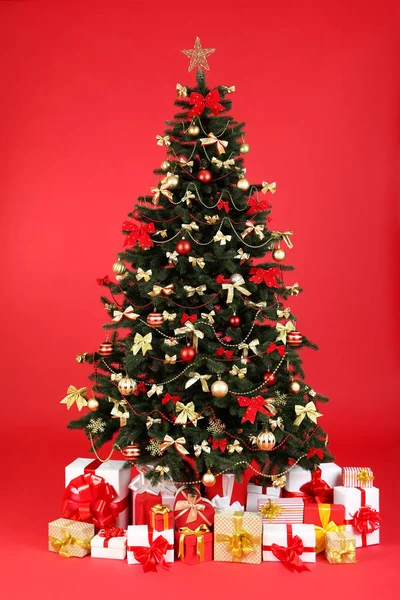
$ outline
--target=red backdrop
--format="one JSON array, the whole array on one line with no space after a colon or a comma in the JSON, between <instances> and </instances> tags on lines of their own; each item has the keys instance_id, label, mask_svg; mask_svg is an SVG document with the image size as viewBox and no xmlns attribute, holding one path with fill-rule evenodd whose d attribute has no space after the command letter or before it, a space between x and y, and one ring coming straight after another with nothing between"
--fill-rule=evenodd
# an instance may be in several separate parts
<instances>
[{"instance_id":1,"label":"red backdrop","mask_svg":"<svg viewBox=\"0 0 400 600\"><path fill-rule=\"evenodd\" d=\"M252 146L246 162L250 181L276 180L279 188L273 199L273 228L293 228L295 248L287 256L297 269L292 278L305 288L304 294L289 303L300 317L299 328L320 345L320 352L303 351L308 378L315 389L331 397L331 404L321 407L333 450L341 464L369 464L376 470L385 520L382 546L360 552L359 566L335 570L322 563L315 568L309 584L316 587L340 572L341 585L371 592L380 585L378 576L370 584L367 571L389 564L396 527L392 520L398 424L398 189L398 11L394 1L346 2L277 1L228 3L97 2L0 2L0 124L3 362L1 427L6 517L1 544L14 590L7 597L23 598L29 592L58 588L58 598L70 596L55 583L74 577L76 590L86 576L94 578L92 592L112 593L118 577L130 589L132 568L100 561L64 561L46 552L46 523L59 515L64 465L89 449L82 433L66 432L66 422L78 413L59 404L69 384L86 386L88 370L74 361L75 353L94 350L103 339L104 313L95 279L108 273L122 244L121 224L139 194L147 193L156 180L151 170L164 158L164 151L154 143L156 134L163 132L163 121L174 114L175 83L193 83L194 73L187 74L188 60L179 50L191 47L197 34L205 46L218 48L210 58L209 85L237 85L232 99L234 116L247 122L247 140ZM226 595L246 589L248 570L216 563L191 571L176 565L175 572L144 580L135 569L136 592L169 581L164 597L171 597L180 577L180 591L197 576L209 577L211 588ZM281 565L264 565L252 571L253 577L286 577ZM231 579L224 589L221 574Z\"/></svg>"}]
</instances>

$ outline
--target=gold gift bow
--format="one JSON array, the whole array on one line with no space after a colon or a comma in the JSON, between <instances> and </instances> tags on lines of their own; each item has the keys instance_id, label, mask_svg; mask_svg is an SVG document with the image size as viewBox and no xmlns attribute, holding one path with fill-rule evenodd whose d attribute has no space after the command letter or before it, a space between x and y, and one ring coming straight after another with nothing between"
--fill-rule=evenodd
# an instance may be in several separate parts
<instances>
[{"instance_id":1,"label":"gold gift bow","mask_svg":"<svg viewBox=\"0 0 400 600\"><path fill-rule=\"evenodd\" d=\"M164 287L158 285L154 285L152 291L147 294L151 296L155 297L161 294L168 296L172 294L174 294L174 284L170 284Z\"/></svg>"},{"instance_id":2,"label":"gold gift bow","mask_svg":"<svg viewBox=\"0 0 400 600\"><path fill-rule=\"evenodd\" d=\"M184 223L181 225L181 229L188 231L197 230L198 232L199 228L199 227L193 220L190 224Z\"/></svg>"},{"instance_id":3,"label":"gold gift bow","mask_svg":"<svg viewBox=\"0 0 400 600\"><path fill-rule=\"evenodd\" d=\"M152 333L149 333L144 336L138 333L135 334L134 342L131 348L134 355L138 355L138 352L142 351L143 357L148 350L152 349L151 340L152 342Z\"/></svg>"},{"instance_id":4,"label":"gold gift bow","mask_svg":"<svg viewBox=\"0 0 400 600\"><path fill-rule=\"evenodd\" d=\"M197 382L200 381L203 392L208 392L209 388L207 382L211 377L211 374L201 375L197 372L192 372L188 374L190 375L190 377L187 381L185 385L185 389L187 389Z\"/></svg>"},{"instance_id":5,"label":"gold gift bow","mask_svg":"<svg viewBox=\"0 0 400 600\"><path fill-rule=\"evenodd\" d=\"M215 157L213 157L211 162L216 165L217 168L223 168L228 169L232 166L236 164L235 163L234 159L228 159L224 161L222 161L218 159Z\"/></svg>"},{"instance_id":6,"label":"gold gift bow","mask_svg":"<svg viewBox=\"0 0 400 600\"><path fill-rule=\"evenodd\" d=\"M366 468L362 468L356 473L356 477L359 482L363 484L367 483L374 480L374 476L370 474L369 470Z\"/></svg>"},{"instance_id":7,"label":"gold gift bow","mask_svg":"<svg viewBox=\"0 0 400 600\"><path fill-rule=\"evenodd\" d=\"M259 225L255 225L250 221L246 221L245 224L246 228L241 234L242 239L246 239L245 238L248 234L253 233L258 236L261 241L264 237L263 231L264 229L264 225L258 224Z\"/></svg>"},{"instance_id":8,"label":"gold gift bow","mask_svg":"<svg viewBox=\"0 0 400 600\"><path fill-rule=\"evenodd\" d=\"M212 325L214 324L214 318L213 318L215 315L216 314L214 310L213 310L208 313L201 313L201 319L202 319Z\"/></svg>"},{"instance_id":9,"label":"gold gift bow","mask_svg":"<svg viewBox=\"0 0 400 600\"><path fill-rule=\"evenodd\" d=\"M290 309L291 308L287 307L283 310L277 310L277 314L278 318L284 319L282 318L288 319L290 316Z\"/></svg>"},{"instance_id":10,"label":"gold gift bow","mask_svg":"<svg viewBox=\"0 0 400 600\"><path fill-rule=\"evenodd\" d=\"M185 194L181 200L182 202L185 201L188 207L191 207L192 203L191 200L193 200L196 198L195 194L194 194L188 190L186 190Z\"/></svg>"},{"instance_id":11,"label":"gold gift bow","mask_svg":"<svg viewBox=\"0 0 400 600\"><path fill-rule=\"evenodd\" d=\"M276 431L275 430L277 427L282 430L284 430L284 425L282 417L279 416L277 419L269 419L269 423L272 431ZM277 408L273 407L275 412L274 414L276 414L276 409Z\"/></svg>"},{"instance_id":12,"label":"gold gift bow","mask_svg":"<svg viewBox=\"0 0 400 600\"><path fill-rule=\"evenodd\" d=\"M339 542L339 549L333 549L327 548L327 553L331 559L331 562L336 564L356 562L356 554L355 539L348 539L341 537L339 532L337 541Z\"/></svg>"},{"instance_id":13,"label":"gold gift bow","mask_svg":"<svg viewBox=\"0 0 400 600\"><path fill-rule=\"evenodd\" d=\"M278 333L279 331L276 341L282 341L285 345L287 341L287 334L296 329L292 321L286 321L288 322L284 325L280 323L276 323L276 329Z\"/></svg>"},{"instance_id":14,"label":"gold gift bow","mask_svg":"<svg viewBox=\"0 0 400 600\"><path fill-rule=\"evenodd\" d=\"M212 225L218 223L220 219L219 215L215 215L211 216L207 215L205 217L205 221L210 224Z\"/></svg>"},{"instance_id":15,"label":"gold gift bow","mask_svg":"<svg viewBox=\"0 0 400 600\"><path fill-rule=\"evenodd\" d=\"M208 146L214 144L216 144L216 148L219 155L225 153L225 148L227 147L228 143L227 141L223 140L217 138L214 133L210 132L207 138L200 138L201 145L204 146Z\"/></svg>"},{"instance_id":16,"label":"gold gift bow","mask_svg":"<svg viewBox=\"0 0 400 600\"><path fill-rule=\"evenodd\" d=\"M161 480L164 476L164 474L168 473L170 469L169 468L168 466L157 465L154 469L155 472L159 472L160 474L160 476Z\"/></svg>"},{"instance_id":17,"label":"gold gift bow","mask_svg":"<svg viewBox=\"0 0 400 600\"><path fill-rule=\"evenodd\" d=\"M170 436L168 434L164 436L164 441L160 444L160 448L161 452L163 452L169 447L173 445L174 445L176 450L181 454L189 454L189 453L183 445L187 443L184 437L180 437L175 440Z\"/></svg>"},{"instance_id":18,"label":"gold gift bow","mask_svg":"<svg viewBox=\"0 0 400 600\"><path fill-rule=\"evenodd\" d=\"M201 415L200 417L196 411L195 413L195 407L192 401L185 405L181 402L178 401L176 404L176 412L180 414L175 418L175 424L179 424L185 426L188 420L196 427L198 420L203 418Z\"/></svg>"},{"instance_id":19,"label":"gold gift bow","mask_svg":"<svg viewBox=\"0 0 400 600\"><path fill-rule=\"evenodd\" d=\"M186 86L182 86L179 82L178 84L177 82L176 87L178 97L187 97L187 88Z\"/></svg>"},{"instance_id":20,"label":"gold gift bow","mask_svg":"<svg viewBox=\"0 0 400 600\"><path fill-rule=\"evenodd\" d=\"M168 182L163 182L165 183L161 183L160 187L153 187L152 186L151 191L153 195L153 201L152 199L153 204L157 205L160 195L161 194L162 194L167 197L168 197L169 201L173 199L173 195L171 191L168 188Z\"/></svg>"},{"instance_id":21,"label":"gold gift bow","mask_svg":"<svg viewBox=\"0 0 400 600\"><path fill-rule=\"evenodd\" d=\"M309 401L305 406L299 405L295 405L295 410L297 417L294 422L294 425L299 426L302 422L306 415L313 423L317 424L317 418L323 415L317 411L316 406L313 401Z\"/></svg>"},{"instance_id":22,"label":"gold gift bow","mask_svg":"<svg viewBox=\"0 0 400 600\"><path fill-rule=\"evenodd\" d=\"M191 535L195 535L197 539L196 544L196 553L199 558L200 562L204 562L204 556L205 552L204 545L204 534L210 532L210 530L206 524L202 524L194 530L187 527L183 527L178 530L181 535L179 539L179 545L178 558L184 559L185 544L184 541L186 536Z\"/></svg>"},{"instance_id":23,"label":"gold gift bow","mask_svg":"<svg viewBox=\"0 0 400 600\"><path fill-rule=\"evenodd\" d=\"M187 297L191 297L196 293L201 296L203 295L206 290L206 284L205 286L204 284L197 287L187 286L189 285L184 286L184 290L185 290Z\"/></svg>"},{"instance_id":24,"label":"gold gift bow","mask_svg":"<svg viewBox=\"0 0 400 600\"><path fill-rule=\"evenodd\" d=\"M120 418L120 427L126 426L127 420L130 415L128 410L122 408L127 404L126 400L116 400L109 396L108 401L113 403L114 405L110 413L114 418Z\"/></svg>"},{"instance_id":25,"label":"gold gift bow","mask_svg":"<svg viewBox=\"0 0 400 600\"><path fill-rule=\"evenodd\" d=\"M177 314L175 313L170 313L167 311L163 311L162 315L164 319L165 320L172 321L176 319Z\"/></svg>"},{"instance_id":26,"label":"gold gift bow","mask_svg":"<svg viewBox=\"0 0 400 600\"><path fill-rule=\"evenodd\" d=\"M243 350L241 362L246 365L246 360L248 356L248 352L250 348L253 352L253 353L257 355L258 353L256 348L259 344L259 342L258 338L257 338L253 340L248 344L244 342L243 342L238 345L238 350Z\"/></svg>"},{"instance_id":27,"label":"gold gift bow","mask_svg":"<svg viewBox=\"0 0 400 600\"><path fill-rule=\"evenodd\" d=\"M227 94L229 94L235 92L235 85L231 86L222 86L223 91Z\"/></svg>"},{"instance_id":28,"label":"gold gift bow","mask_svg":"<svg viewBox=\"0 0 400 600\"><path fill-rule=\"evenodd\" d=\"M190 256L189 257L189 263L191 263L194 269L197 266L201 268L202 270L205 266L205 261L203 257L198 258Z\"/></svg>"},{"instance_id":29,"label":"gold gift bow","mask_svg":"<svg viewBox=\"0 0 400 600\"><path fill-rule=\"evenodd\" d=\"M74 386L70 385L67 390L67 396L63 398L63 399L60 403L68 405L67 406L68 411L75 401L79 411L85 406L87 406L87 401L85 397L87 392L87 388L85 387L78 389Z\"/></svg>"},{"instance_id":30,"label":"gold gift bow","mask_svg":"<svg viewBox=\"0 0 400 600\"><path fill-rule=\"evenodd\" d=\"M167 236L167 230L165 229L163 230L159 230L155 232L154 231L154 235L159 235L163 238L166 238Z\"/></svg>"},{"instance_id":31,"label":"gold gift bow","mask_svg":"<svg viewBox=\"0 0 400 600\"><path fill-rule=\"evenodd\" d=\"M161 145L169 146L171 145L170 138L170 136L168 135L164 136L158 135L156 135L157 143L157 145L163 146Z\"/></svg>"},{"instance_id":32,"label":"gold gift bow","mask_svg":"<svg viewBox=\"0 0 400 600\"><path fill-rule=\"evenodd\" d=\"M231 235L224 235L221 230L218 230L216 234L213 238L213 241L218 242L220 242L220 245L226 245L226 243L231 241L232 237Z\"/></svg>"},{"instance_id":33,"label":"gold gift bow","mask_svg":"<svg viewBox=\"0 0 400 600\"><path fill-rule=\"evenodd\" d=\"M234 283L223 283L222 285L222 289L224 290L228 290L227 297L227 303L232 303L234 295L235 290L247 296L249 296L252 294L247 289L242 286L245 282L242 276L239 280Z\"/></svg>"},{"instance_id":34,"label":"gold gift bow","mask_svg":"<svg viewBox=\"0 0 400 600\"><path fill-rule=\"evenodd\" d=\"M150 269L146 271L145 271L140 267L137 269L136 278L139 282L142 279L144 279L146 283L147 282L149 281L152 275L152 270Z\"/></svg>"},{"instance_id":35,"label":"gold gift bow","mask_svg":"<svg viewBox=\"0 0 400 600\"><path fill-rule=\"evenodd\" d=\"M140 315L134 312L134 310L132 306L128 306L123 312L116 310L113 311L113 322L120 322L124 317L129 319L130 320L136 320Z\"/></svg>"},{"instance_id":36,"label":"gold gift bow","mask_svg":"<svg viewBox=\"0 0 400 600\"><path fill-rule=\"evenodd\" d=\"M181 494L184 496L185 500L178 500L175 504L174 508L175 514L175 520L179 518L188 512L189 513L186 519L186 523L190 523L197 520L197 518L201 518L209 526L211 526L211 523L203 513L205 509L205 505L201 503L202 498L195 495L189 494L189 495L183 490L181 490ZM180 511L178 515L176 513Z\"/></svg>"},{"instance_id":37,"label":"gold gift bow","mask_svg":"<svg viewBox=\"0 0 400 600\"><path fill-rule=\"evenodd\" d=\"M156 423L160 423L163 421L159 418L154 418L150 416L147 416L146 424L146 428L149 429Z\"/></svg>"},{"instance_id":38,"label":"gold gift bow","mask_svg":"<svg viewBox=\"0 0 400 600\"><path fill-rule=\"evenodd\" d=\"M184 325L184 327L180 328L174 330L175 335L179 335L184 334L191 333L193 337L193 347L196 351L197 350L198 346L198 339L203 339L204 337L204 333L200 330L196 329L191 321L187 321Z\"/></svg>"},{"instance_id":39,"label":"gold gift bow","mask_svg":"<svg viewBox=\"0 0 400 600\"><path fill-rule=\"evenodd\" d=\"M293 244L289 236L293 235L293 230L288 230L281 232L279 231L275 231L271 232L271 237L276 239L277 240L283 240L286 244L289 249L293 248Z\"/></svg>"},{"instance_id":40,"label":"gold gift bow","mask_svg":"<svg viewBox=\"0 0 400 600\"><path fill-rule=\"evenodd\" d=\"M203 440L201 444L201 445L194 444L194 453L196 457L199 457L202 452L210 453L211 452L211 448L209 447L208 442L207 440Z\"/></svg>"},{"instance_id":41,"label":"gold gift bow","mask_svg":"<svg viewBox=\"0 0 400 600\"><path fill-rule=\"evenodd\" d=\"M215 543L223 543L227 542L227 550L232 556L234 562L241 562L243 558L244 558L255 550L255 546L260 545L261 541L261 536L255 536L251 534L243 528L243 523L244 511L235 511L233 517L234 531L232 535L226 534L215 533Z\"/></svg>"},{"instance_id":42,"label":"gold gift bow","mask_svg":"<svg viewBox=\"0 0 400 600\"><path fill-rule=\"evenodd\" d=\"M330 521L331 513L331 508L330 504L319 503L317 504L321 526L314 525L316 538L316 553L320 553L325 549L326 545L326 532L337 532L344 531L344 526L338 526L332 521Z\"/></svg>"},{"instance_id":43,"label":"gold gift bow","mask_svg":"<svg viewBox=\"0 0 400 600\"><path fill-rule=\"evenodd\" d=\"M177 252L175 251L171 252L166 252L166 255L168 259L168 263L174 265L176 265L178 261L179 256Z\"/></svg>"},{"instance_id":44,"label":"gold gift bow","mask_svg":"<svg viewBox=\"0 0 400 600\"><path fill-rule=\"evenodd\" d=\"M90 542L91 538L84 540L73 536L67 531L65 527L62 527L61 530L62 539L59 539L53 536L49 536L49 541L53 549L57 552L62 556L68 558L74 555L68 550L68 546L76 545L88 551L90 551L91 546Z\"/></svg>"},{"instance_id":45,"label":"gold gift bow","mask_svg":"<svg viewBox=\"0 0 400 600\"><path fill-rule=\"evenodd\" d=\"M265 518L269 519L270 523L271 523L284 512L284 507L274 502L270 498L267 503L258 510Z\"/></svg>"},{"instance_id":46,"label":"gold gift bow","mask_svg":"<svg viewBox=\"0 0 400 600\"><path fill-rule=\"evenodd\" d=\"M185 158L181 157L180 156L179 162L181 167L187 167L191 173L194 162L191 160L186 160Z\"/></svg>"},{"instance_id":47,"label":"gold gift bow","mask_svg":"<svg viewBox=\"0 0 400 600\"><path fill-rule=\"evenodd\" d=\"M296 283L290 286L285 286L285 289L288 290L289 294L292 295L297 295L300 293L299 286L299 285L296 281Z\"/></svg>"},{"instance_id":48,"label":"gold gift bow","mask_svg":"<svg viewBox=\"0 0 400 600\"><path fill-rule=\"evenodd\" d=\"M244 252L242 248L239 248L237 252L238 252L236 256L233 258L238 259L240 259L240 264L242 264L247 260L250 258L250 254L245 252Z\"/></svg>"},{"instance_id":49,"label":"gold gift bow","mask_svg":"<svg viewBox=\"0 0 400 600\"><path fill-rule=\"evenodd\" d=\"M166 530L168 529L169 514L171 510L170 506L165 504L158 504L151 507L151 516L152 528L155 529L155 517L158 513L163 515L163 529Z\"/></svg>"},{"instance_id":50,"label":"gold gift bow","mask_svg":"<svg viewBox=\"0 0 400 600\"><path fill-rule=\"evenodd\" d=\"M247 368L245 367L240 369L237 365L233 365L232 369L229 371L233 376L237 376L240 380L241 379L245 378L247 372Z\"/></svg>"},{"instance_id":51,"label":"gold gift bow","mask_svg":"<svg viewBox=\"0 0 400 600\"><path fill-rule=\"evenodd\" d=\"M270 185L268 182L263 181L262 184L262 193L265 194L269 191L270 193L275 194L276 190L276 182L272 182Z\"/></svg>"},{"instance_id":52,"label":"gold gift bow","mask_svg":"<svg viewBox=\"0 0 400 600\"><path fill-rule=\"evenodd\" d=\"M241 454L243 450L243 448L240 444L238 440L236 440L232 443L234 444L228 444L227 449L229 454L234 454L234 452L237 452L239 454Z\"/></svg>"},{"instance_id":53,"label":"gold gift bow","mask_svg":"<svg viewBox=\"0 0 400 600\"><path fill-rule=\"evenodd\" d=\"M163 392L163 384L153 384L150 389L147 393L147 396L150 397L155 394L157 394L157 396L160 396Z\"/></svg>"},{"instance_id":54,"label":"gold gift bow","mask_svg":"<svg viewBox=\"0 0 400 600\"><path fill-rule=\"evenodd\" d=\"M177 355L173 355L165 354L164 364L175 364L177 361Z\"/></svg>"}]
</instances>

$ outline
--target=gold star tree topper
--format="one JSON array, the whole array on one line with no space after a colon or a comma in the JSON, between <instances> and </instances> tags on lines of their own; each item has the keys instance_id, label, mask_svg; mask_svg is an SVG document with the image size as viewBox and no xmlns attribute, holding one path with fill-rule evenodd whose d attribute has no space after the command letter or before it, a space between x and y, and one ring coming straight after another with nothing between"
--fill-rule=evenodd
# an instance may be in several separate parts
<instances>
[{"instance_id":1,"label":"gold star tree topper","mask_svg":"<svg viewBox=\"0 0 400 600\"><path fill-rule=\"evenodd\" d=\"M209 49L203 49L201 43L200 38L196 37L194 48L186 50L181 50L181 52L190 58L190 64L188 70L189 72L196 67L201 70L201 69L210 70L207 60L207 56L215 51L213 48Z\"/></svg>"}]
</instances>

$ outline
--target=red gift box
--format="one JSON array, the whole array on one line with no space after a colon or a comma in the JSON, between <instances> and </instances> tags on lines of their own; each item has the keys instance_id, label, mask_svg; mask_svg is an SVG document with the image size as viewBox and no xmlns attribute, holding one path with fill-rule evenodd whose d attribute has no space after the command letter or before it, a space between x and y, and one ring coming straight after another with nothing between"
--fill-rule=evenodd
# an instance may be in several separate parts
<instances>
[{"instance_id":1,"label":"red gift box","mask_svg":"<svg viewBox=\"0 0 400 600\"><path fill-rule=\"evenodd\" d=\"M174 528L174 520L173 513L169 505L163 504L155 504L150 510L150 527L155 530L159 532L165 531Z\"/></svg>"},{"instance_id":2,"label":"red gift box","mask_svg":"<svg viewBox=\"0 0 400 600\"><path fill-rule=\"evenodd\" d=\"M215 510L210 501L201 497L199 490L182 487L176 493L174 505L175 527L179 529L187 526L193 530L200 526L206 524L209 528L213 523Z\"/></svg>"},{"instance_id":3,"label":"red gift box","mask_svg":"<svg viewBox=\"0 0 400 600\"><path fill-rule=\"evenodd\" d=\"M212 499L218 495L221 497L229 497L230 505L237 501L243 506L246 506L247 494L247 485L251 477L254 473L248 469L243 475L243 480L240 482L236 481L234 473L230 473L217 476L215 485L211 487L206 488L206 495L208 499Z\"/></svg>"},{"instance_id":4,"label":"red gift box","mask_svg":"<svg viewBox=\"0 0 400 600\"><path fill-rule=\"evenodd\" d=\"M166 482L159 486L153 487L148 479L145 477L146 471L138 473L132 480L129 485L132 495L132 514L131 523L137 525L147 525L151 528L150 512L153 506L163 504L169 505L172 511L173 507L176 488L173 484Z\"/></svg>"},{"instance_id":5,"label":"red gift box","mask_svg":"<svg viewBox=\"0 0 400 600\"><path fill-rule=\"evenodd\" d=\"M342 531L345 520L345 507L339 504L305 503L304 506L304 523L310 524L314 524L316 535L316 552L319 553L325 549L325 536L328 531Z\"/></svg>"},{"instance_id":6,"label":"red gift box","mask_svg":"<svg viewBox=\"0 0 400 600\"><path fill-rule=\"evenodd\" d=\"M213 534L209 531L207 526L203 525L194 530L192 530L186 527L182 528L175 532L175 556L186 564L192 565L213 560Z\"/></svg>"}]
</instances>

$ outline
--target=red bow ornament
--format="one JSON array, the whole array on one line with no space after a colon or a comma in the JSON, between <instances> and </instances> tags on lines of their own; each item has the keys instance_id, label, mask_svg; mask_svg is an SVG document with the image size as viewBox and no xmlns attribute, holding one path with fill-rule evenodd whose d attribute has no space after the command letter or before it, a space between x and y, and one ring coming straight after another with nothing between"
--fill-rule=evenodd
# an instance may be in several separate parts
<instances>
[{"instance_id":1,"label":"red bow ornament","mask_svg":"<svg viewBox=\"0 0 400 600\"><path fill-rule=\"evenodd\" d=\"M226 213L229 213L230 208L229 207L229 203L228 201L224 201L221 199L219 199L217 205L218 210L224 209Z\"/></svg>"},{"instance_id":2,"label":"red bow ornament","mask_svg":"<svg viewBox=\"0 0 400 600\"><path fill-rule=\"evenodd\" d=\"M180 320L181 324L183 324L188 321L189 321L192 323L196 321L197 319L197 315L194 314L189 316L188 314L184 313L181 318Z\"/></svg>"},{"instance_id":3,"label":"red bow ornament","mask_svg":"<svg viewBox=\"0 0 400 600\"><path fill-rule=\"evenodd\" d=\"M274 556L286 566L289 570L298 572L309 571L308 567L303 562L300 557L300 556L304 551L303 543L300 537L296 535L288 545L287 547L281 546L275 543L271 545L271 550Z\"/></svg>"},{"instance_id":4,"label":"red bow ornament","mask_svg":"<svg viewBox=\"0 0 400 600\"><path fill-rule=\"evenodd\" d=\"M229 350L225 350L225 349L221 347L217 349L215 353L216 356L224 356L228 359L226 360L231 360L233 356L233 351Z\"/></svg>"},{"instance_id":5,"label":"red bow ornament","mask_svg":"<svg viewBox=\"0 0 400 600\"><path fill-rule=\"evenodd\" d=\"M380 528L381 518L379 512L374 509L368 506L363 506L353 515L350 516L353 518L353 526L357 532L363 535L372 533L376 530Z\"/></svg>"},{"instance_id":6,"label":"red bow ornament","mask_svg":"<svg viewBox=\"0 0 400 600\"><path fill-rule=\"evenodd\" d=\"M248 280L254 283L260 283L264 282L268 287L279 287L279 280L282 276L280 268L276 267L272 267L268 269L254 267L250 269L250 275L253 275Z\"/></svg>"},{"instance_id":7,"label":"red bow ornament","mask_svg":"<svg viewBox=\"0 0 400 600\"><path fill-rule=\"evenodd\" d=\"M63 517L77 521L93 523L97 527L101 528L114 526L118 515L124 507L121 508L121 502L114 502L118 496L114 488L101 477L92 473L86 473L71 480L64 492L64 496L62 508L62 513Z\"/></svg>"},{"instance_id":8,"label":"red bow ornament","mask_svg":"<svg viewBox=\"0 0 400 600\"><path fill-rule=\"evenodd\" d=\"M285 346L283 345L277 345L273 342L271 342L266 351L268 355L276 350L282 358L284 356L285 352Z\"/></svg>"},{"instance_id":9,"label":"red bow ornament","mask_svg":"<svg viewBox=\"0 0 400 600\"><path fill-rule=\"evenodd\" d=\"M102 286L110 284L111 282L107 274L104 278L97 278L96 280L98 285Z\"/></svg>"},{"instance_id":10,"label":"red bow ornament","mask_svg":"<svg viewBox=\"0 0 400 600\"><path fill-rule=\"evenodd\" d=\"M163 405L169 403L167 402L171 401L175 404L179 401L180 401L180 395L172 396L168 393L167 393L163 396L162 401L162 403Z\"/></svg>"},{"instance_id":11,"label":"red bow ornament","mask_svg":"<svg viewBox=\"0 0 400 600\"><path fill-rule=\"evenodd\" d=\"M153 247L154 243L149 234L154 233L155 231L154 222L146 223L140 222L139 224L128 221L124 221L122 225L123 231L129 231L131 232L127 237L125 241L124 246L134 247L137 242L143 250L149 247Z\"/></svg>"},{"instance_id":12,"label":"red bow ornament","mask_svg":"<svg viewBox=\"0 0 400 600\"><path fill-rule=\"evenodd\" d=\"M333 504L333 490L326 482L321 479L321 469L317 468L314 472L311 473L311 481L306 483L301 486L299 491L304 495L304 502L309 502L329 504Z\"/></svg>"},{"instance_id":13,"label":"red bow ornament","mask_svg":"<svg viewBox=\"0 0 400 600\"><path fill-rule=\"evenodd\" d=\"M249 202L248 203L249 209L246 214L253 214L259 212L266 211L271 207L266 199L257 200L256 197L253 196L249 198Z\"/></svg>"},{"instance_id":14,"label":"red bow ornament","mask_svg":"<svg viewBox=\"0 0 400 600\"><path fill-rule=\"evenodd\" d=\"M167 540L161 535L151 543L150 547L140 546L134 546L132 549L136 560L143 565L143 572L157 571L157 565L158 565L164 568L169 568L169 565L165 562L165 558L164 556L168 549L169 545Z\"/></svg>"},{"instance_id":15,"label":"red bow ornament","mask_svg":"<svg viewBox=\"0 0 400 600\"><path fill-rule=\"evenodd\" d=\"M266 415L271 418L274 414L268 411L265 405L267 400L260 395L254 397L250 398L245 396L238 396L238 402L240 407L246 407L243 417L241 422L249 421L254 424L255 419L258 411Z\"/></svg>"},{"instance_id":16,"label":"red bow ornament","mask_svg":"<svg viewBox=\"0 0 400 600\"><path fill-rule=\"evenodd\" d=\"M307 454L306 458L308 459L313 457L314 455L318 457L322 462L324 455L324 454L323 450L319 448L310 448L310 449Z\"/></svg>"},{"instance_id":17,"label":"red bow ornament","mask_svg":"<svg viewBox=\"0 0 400 600\"><path fill-rule=\"evenodd\" d=\"M144 381L140 381L134 391L133 394L137 396L141 393L143 392L147 392L147 389L145 384Z\"/></svg>"},{"instance_id":18,"label":"red bow ornament","mask_svg":"<svg viewBox=\"0 0 400 600\"><path fill-rule=\"evenodd\" d=\"M213 115L217 115L221 111L225 110L223 106L219 102L221 98L218 91L216 89L209 92L205 97L201 94L197 92L192 92L189 98L189 104L194 105L192 109L189 110L188 115L189 120L195 116L200 116L204 112L205 108L209 108L213 114Z\"/></svg>"},{"instance_id":19,"label":"red bow ornament","mask_svg":"<svg viewBox=\"0 0 400 600\"><path fill-rule=\"evenodd\" d=\"M218 448L221 452L225 452L225 451L227 447L227 440L228 439L224 438L220 440L214 439L212 439L212 444L211 446L212 450L218 450Z\"/></svg>"}]
</instances>

